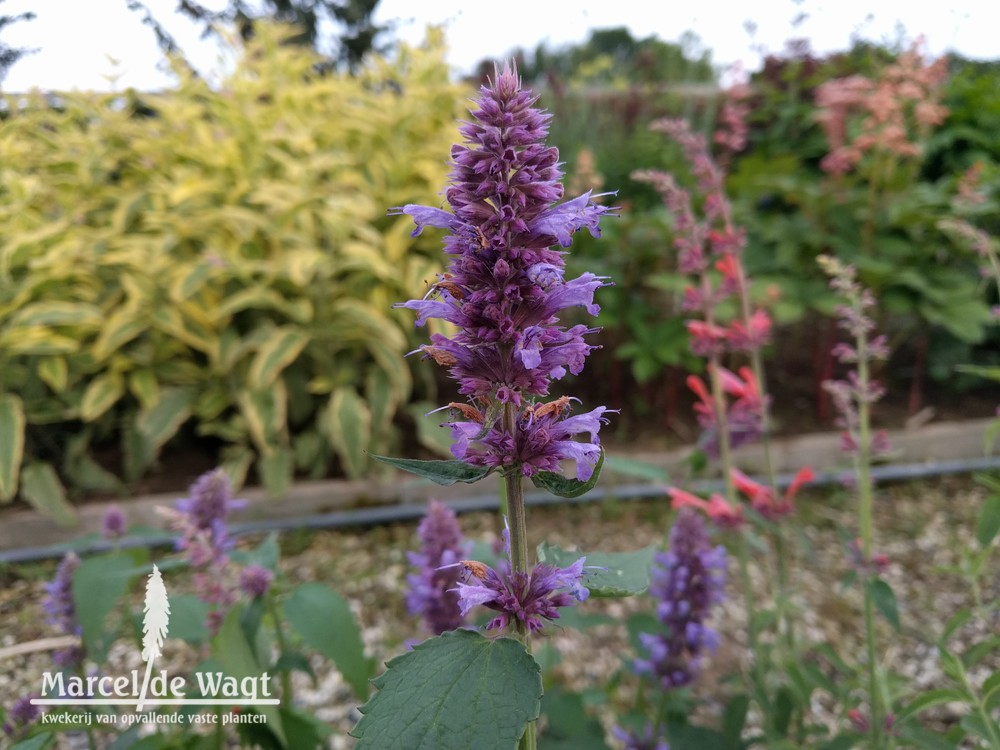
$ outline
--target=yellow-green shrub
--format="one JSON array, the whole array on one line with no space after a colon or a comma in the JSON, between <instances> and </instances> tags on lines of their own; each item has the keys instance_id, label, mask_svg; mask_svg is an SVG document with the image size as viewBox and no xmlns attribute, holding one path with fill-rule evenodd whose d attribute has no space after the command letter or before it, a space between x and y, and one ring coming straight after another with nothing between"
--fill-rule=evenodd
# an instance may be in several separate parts
<instances>
[{"instance_id":1,"label":"yellow-green shrub","mask_svg":"<svg viewBox=\"0 0 1000 750\"><path fill-rule=\"evenodd\" d=\"M386 208L412 202L438 204L464 91L449 82L440 35L433 34L423 49L400 49L394 60L375 59L359 76L314 75L310 52L281 42L283 30L263 29L244 51L234 72L218 86L184 76L177 89L157 95L71 94L7 102L7 119L0 122L0 497L15 496L21 464L21 494L36 504L62 492L51 465L38 463L59 448L59 473L79 488L108 490L119 481L90 458L88 445L120 438L126 479L138 478L185 424L224 442L224 459L238 478L252 465L274 493L280 493L296 470L325 474L335 454L344 473L355 477L365 469L365 449L391 449L394 414L410 397L411 377L403 353L415 347L411 316L391 310L392 302L421 295L442 261L438 242L411 238L409 217L386 217Z\"/></svg>"}]
</instances>

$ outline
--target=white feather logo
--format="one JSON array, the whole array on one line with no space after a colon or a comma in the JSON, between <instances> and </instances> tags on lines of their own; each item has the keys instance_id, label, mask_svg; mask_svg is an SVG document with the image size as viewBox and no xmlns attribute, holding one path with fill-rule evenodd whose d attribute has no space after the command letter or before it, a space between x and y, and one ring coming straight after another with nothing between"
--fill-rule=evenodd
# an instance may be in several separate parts
<instances>
[{"instance_id":1,"label":"white feather logo","mask_svg":"<svg viewBox=\"0 0 1000 750\"><path fill-rule=\"evenodd\" d=\"M141 692L135 709L139 713L143 708L150 680L152 665L156 658L161 655L161 649L167 633L170 610L167 594L161 575L155 563L147 581L144 606L142 659L147 663Z\"/></svg>"}]
</instances>

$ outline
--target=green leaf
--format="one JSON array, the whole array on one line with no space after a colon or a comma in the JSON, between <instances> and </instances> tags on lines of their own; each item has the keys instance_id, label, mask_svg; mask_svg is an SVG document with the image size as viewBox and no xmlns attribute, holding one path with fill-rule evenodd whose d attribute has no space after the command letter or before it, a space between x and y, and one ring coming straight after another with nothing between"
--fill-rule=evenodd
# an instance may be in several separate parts
<instances>
[{"instance_id":1,"label":"green leaf","mask_svg":"<svg viewBox=\"0 0 1000 750\"><path fill-rule=\"evenodd\" d=\"M54 745L55 737L51 732L45 732L21 741L11 746L10 750L47 750Z\"/></svg>"},{"instance_id":2,"label":"green leaf","mask_svg":"<svg viewBox=\"0 0 1000 750\"><path fill-rule=\"evenodd\" d=\"M889 623L898 633L901 629L898 607L895 595L891 587L887 582L880 578L876 578L871 584L871 592L876 606Z\"/></svg>"},{"instance_id":3,"label":"green leaf","mask_svg":"<svg viewBox=\"0 0 1000 750\"><path fill-rule=\"evenodd\" d=\"M592 489L597 484L605 458L605 453L602 447L600 457L589 479L585 481L568 478L556 472L541 471L532 476L532 480L536 487L546 490L560 497L571 498L579 497Z\"/></svg>"},{"instance_id":4,"label":"green leaf","mask_svg":"<svg viewBox=\"0 0 1000 750\"><path fill-rule=\"evenodd\" d=\"M1000 495L992 495L987 497L981 509L976 528L976 537L981 547L985 548L990 545L1000 530Z\"/></svg>"},{"instance_id":5,"label":"green leaf","mask_svg":"<svg viewBox=\"0 0 1000 750\"><path fill-rule=\"evenodd\" d=\"M587 714L583 698L580 694L558 688L547 689L542 699L541 711L546 718L546 726L538 741L538 750L609 750L604 740L604 729L598 720Z\"/></svg>"},{"instance_id":6,"label":"green leaf","mask_svg":"<svg viewBox=\"0 0 1000 750\"><path fill-rule=\"evenodd\" d=\"M149 368L141 368L130 373L128 381L129 389L139 402L141 408L148 411L154 409L160 399L160 390L154 371Z\"/></svg>"},{"instance_id":7,"label":"green leaf","mask_svg":"<svg viewBox=\"0 0 1000 750\"><path fill-rule=\"evenodd\" d=\"M311 678L314 688L317 684L317 677L307 656L299 652L287 651L281 653L274 665L272 671L282 672L300 671L307 675Z\"/></svg>"},{"instance_id":8,"label":"green leaf","mask_svg":"<svg viewBox=\"0 0 1000 750\"><path fill-rule=\"evenodd\" d=\"M427 416L428 412L435 407L429 402L421 401L409 405L408 411L416 426L418 442L424 447L436 454L444 456L451 456L452 441L450 431L440 425L440 419L436 419L434 415Z\"/></svg>"},{"instance_id":9,"label":"green leaf","mask_svg":"<svg viewBox=\"0 0 1000 750\"><path fill-rule=\"evenodd\" d=\"M241 625L242 608L236 605L228 611L221 627L212 642L212 652L219 660L226 675L234 677L240 681L248 677L258 678L264 671L258 663L251 646L247 641ZM252 708L265 717L267 728L278 737L287 748L287 743L277 705L259 705Z\"/></svg>"},{"instance_id":10,"label":"green leaf","mask_svg":"<svg viewBox=\"0 0 1000 750\"><path fill-rule=\"evenodd\" d=\"M76 615L82 629L83 645L90 659L99 664L105 661L108 650L116 635L113 629L105 629L108 616L120 603L128 590L131 579L136 574L134 559L118 552L105 555L88 558L82 562L73 577L72 590Z\"/></svg>"},{"instance_id":11,"label":"green leaf","mask_svg":"<svg viewBox=\"0 0 1000 750\"><path fill-rule=\"evenodd\" d=\"M174 436L184 422L190 417L193 393L188 388L169 388L161 390L159 400L152 409L141 411L136 420L136 427L138 431L155 453L170 439Z\"/></svg>"},{"instance_id":12,"label":"green leaf","mask_svg":"<svg viewBox=\"0 0 1000 750\"><path fill-rule=\"evenodd\" d=\"M341 387L333 391L322 419L321 428L340 458L346 472L350 478L362 477L367 463L365 448L369 445L371 438L371 415L366 403L352 387Z\"/></svg>"},{"instance_id":13,"label":"green leaf","mask_svg":"<svg viewBox=\"0 0 1000 750\"><path fill-rule=\"evenodd\" d=\"M623 475L656 482L670 482L668 471L663 468L647 462L613 456L606 459L606 467L608 471Z\"/></svg>"},{"instance_id":14,"label":"green leaf","mask_svg":"<svg viewBox=\"0 0 1000 750\"><path fill-rule=\"evenodd\" d=\"M49 463L38 462L27 465L21 472L21 494L35 509L64 526L75 526L78 521L75 510L66 499L65 491L53 467Z\"/></svg>"},{"instance_id":15,"label":"green leaf","mask_svg":"<svg viewBox=\"0 0 1000 750\"><path fill-rule=\"evenodd\" d=\"M350 734L358 739L358 750L512 750L524 732L527 724L538 717L542 691L541 670L519 641L504 637L488 639L473 631L457 630L426 640L411 651L389 661L385 672L373 681L378 691L360 710L364 715Z\"/></svg>"},{"instance_id":16,"label":"green leaf","mask_svg":"<svg viewBox=\"0 0 1000 750\"><path fill-rule=\"evenodd\" d=\"M107 411L124 395L125 389L123 376L119 372L111 371L98 376L91 381L84 392L80 407L80 416L83 421L88 422L94 421Z\"/></svg>"},{"instance_id":17,"label":"green leaf","mask_svg":"<svg viewBox=\"0 0 1000 750\"><path fill-rule=\"evenodd\" d=\"M66 359L60 356L50 356L40 360L38 366L38 376L56 393L62 393L66 388L68 381L68 370Z\"/></svg>"},{"instance_id":18,"label":"green leaf","mask_svg":"<svg viewBox=\"0 0 1000 750\"><path fill-rule=\"evenodd\" d=\"M0 500L6 501L14 497L17 492L21 463L23 458L25 419L22 401L18 396L10 394L0 394Z\"/></svg>"},{"instance_id":19,"label":"green leaf","mask_svg":"<svg viewBox=\"0 0 1000 750\"><path fill-rule=\"evenodd\" d=\"M640 594L646 591L649 585L650 570L656 550L655 546L651 545L636 551L608 553L602 552L586 553L563 550L547 543L542 543L536 548L539 561L565 568L574 563L582 556L586 556L584 575L584 583L593 597L616 597Z\"/></svg>"},{"instance_id":20,"label":"green leaf","mask_svg":"<svg viewBox=\"0 0 1000 750\"><path fill-rule=\"evenodd\" d=\"M951 702L965 702L965 696L963 692L957 689L938 689L924 692L901 709L897 715L897 722L901 722L911 716L917 715L935 706Z\"/></svg>"},{"instance_id":21,"label":"green leaf","mask_svg":"<svg viewBox=\"0 0 1000 750\"><path fill-rule=\"evenodd\" d=\"M725 705L722 720L722 731L727 747L733 750L740 750L743 746L741 740L743 729L745 725L750 702L748 695L740 694L730 699Z\"/></svg>"},{"instance_id":22,"label":"green leaf","mask_svg":"<svg viewBox=\"0 0 1000 750\"><path fill-rule=\"evenodd\" d=\"M345 679L360 699L368 698L368 681L374 671L372 661L364 656L364 647L359 627L346 600L331 588L321 583L306 583L297 587L284 603L284 613L289 622L307 644L334 662Z\"/></svg>"},{"instance_id":23,"label":"green leaf","mask_svg":"<svg viewBox=\"0 0 1000 750\"><path fill-rule=\"evenodd\" d=\"M285 497L292 483L294 467L294 456L290 449L283 448L274 450L268 454L260 457L257 462L257 472L270 497L275 499Z\"/></svg>"},{"instance_id":24,"label":"green leaf","mask_svg":"<svg viewBox=\"0 0 1000 750\"><path fill-rule=\"evenodd\" d=\"M247 386L252 389L263 389L269 387L286 367L290 365L299 355L309 342L309 336L301 330L291 327L282 327L274 330L266 341L257 351L252 361L247 377Z\"/></svg>"},{"instance_id":25,"label":"green leaf","mask_svg":"<svg viewBox=\"0 0 1000 750\"><path fill-rule=\"evenodd\" d=\"M207 625L208 616L210 610L209 605L193 594L175 594L170 597L169 637L177 638L193 645L198 645L208 642L211 635Z\"/></svg>"},{"instance_id":26,"label":"green leaf","mask_svg":"<svg viewBox=\"0 0 1000 750\"><path fill-rule=\"evenodd\" d=\"M490 467L475 466L459 460L422 460L386 457L373 454L368 454L373 458L403 470L428 479L438 484L446 486L451 485L457 482L472 483L480 480L490 473Z\"/></svg>"}]
</instances>

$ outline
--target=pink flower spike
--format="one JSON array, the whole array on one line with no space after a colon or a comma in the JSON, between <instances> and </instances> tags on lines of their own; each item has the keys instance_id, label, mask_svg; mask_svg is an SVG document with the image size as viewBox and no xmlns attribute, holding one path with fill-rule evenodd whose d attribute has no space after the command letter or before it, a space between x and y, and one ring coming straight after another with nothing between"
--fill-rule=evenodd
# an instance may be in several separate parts
<instances>
[{"instance_id":1,"label":"pink flower spike","mask_svg":"<svg viewBox=\"0 0 1000 750\"><path fill-rule=\"evenodd\" d=\"M756 508L759 503L764 503L768 504L772 502L771 493L770 489L752 479L738 469L732 467L730 475L737 490L745 495Z\"/></svg>"},{"instance_id":2,"label":"pink flower spike","mask_svg":"<svg viewBox=\"0 0 1000 750\"><path fill-rule=\"evenodd\" d=\"M801 487L815 480L815 474L810 467L803 467L795 476L785 493L786 500L790 503Z\"/></svg>"},{"instance_id":3,"label":"pink flower spike","mask_svg":"<svg viewBox=\"0 0 1000 750\"><path fill-rule=\"evenodd\" d=\"M667 491L672 501L672 509L678 509L685 507L692 507L704 513L720 527L733 528L740 526L743 522L743 511L739 506L733 507L719 494L713 494L708 501L702 499L678 488L672 487Z\"/></svg>"}]
</instances>

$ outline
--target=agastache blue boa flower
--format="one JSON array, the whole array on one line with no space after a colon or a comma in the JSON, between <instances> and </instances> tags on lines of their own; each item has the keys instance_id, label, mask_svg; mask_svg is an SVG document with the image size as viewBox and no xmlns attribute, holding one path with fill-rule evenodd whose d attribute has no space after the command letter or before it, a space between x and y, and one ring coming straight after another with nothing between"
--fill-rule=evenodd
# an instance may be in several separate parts
<instances>
[{"instance_id":1,"label":"agastache blue boa flower","mask_svg":"<svg viewBox=\"0 0 1000 750\"><path fill-rule=\"evenodd\" d=\"M450 322L459 329L452 337L437 333L419 351L447 368L471 403L449 404L466 418L451 423L454 456L469 463L508 470L518 468L527 477L541 470L556 470L561 459L576 460L578 480L589 479L600 454L598 432L606 407L571 417L568 398L544 404L552 380L582 372L586 356L597 347L587 344L584 337L599 330L584 325L560 326L557 314L570 307L583 307L594 316L600 311L593 294L608 281L589 272L567 282L564 277L563 253L552 246L569 247L574 232L586 228L597 238L601 218L618 210L595 203L590 192L564 202L557 148L545 146L550 116L533 107L538 97L521 87L516 70L506 65L489 86L483 87L471 120L459 127L465 142L452 147L453 169L445 195L452 211L412 204L393 209L391 215L408 214L416 223L415 237L427 226L449 230L443 246L452 259L448 272L441 275L426 297L397 305L417 312L417 326L434 317ZM511 404L519 410L515 424L504 427L496 406ZM572 439L583 432L589 435L589 444Z\"/></svg>"}]
</instances>

